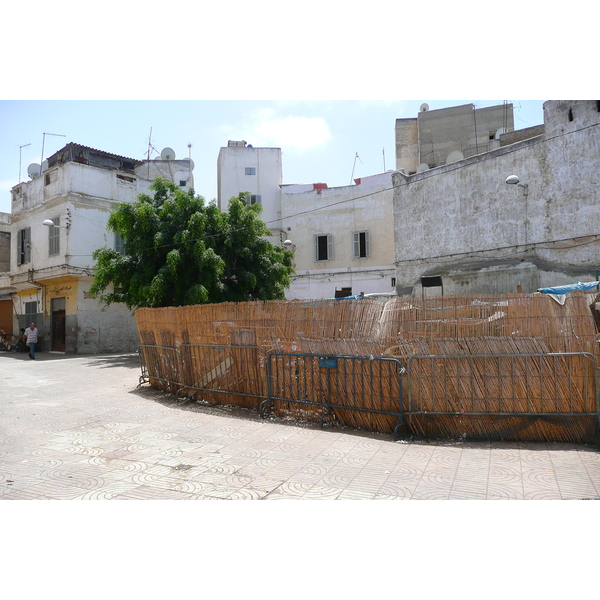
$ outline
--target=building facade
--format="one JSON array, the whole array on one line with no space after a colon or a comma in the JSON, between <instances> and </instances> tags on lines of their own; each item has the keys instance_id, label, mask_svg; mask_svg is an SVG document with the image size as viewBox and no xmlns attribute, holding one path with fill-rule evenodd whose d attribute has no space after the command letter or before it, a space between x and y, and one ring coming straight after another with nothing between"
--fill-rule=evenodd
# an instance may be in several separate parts
<instances>
[{"instance_id":1,"label":"building facade","mask_svg":"<svg viewBox=\"0 0 600 600\"><path fill-rule=\"evenodd\" d=\"M244 141L235 141L229 140L227 146L220 149L217 162L217 200L219 208L223 211L227 211L229 199L243 193L247 194L247 201L252 204L260 204L262 208L261 218L265 223L271 232L270 241L278 245L283 242L281 229L281 209L282 161L280 148L256 148Z\"/></svg>"},{"instance_id":2,"label":"building facade","mask_svg":"<svg viewBox=\"0 0 600 600\"><path fill-rule=\"evenodd\" d=\"M581 281L593 281L600 266L600 103L596 101L549 101L544 103L544 126L506 134L506 143L496 149L411 175L394 173L394 200L396 287L399 294L461 294L534 292L541 287L549 287ZM510 175L517 176L515 184L506 183Z\"/></svg>"},{"instance_id":3,"label":"building facade","mask_svg":"<svg viewBox=\"0 0 600 600\"><path fill-rule=\"evenodd\" d=\"M49 158L44 170L34 175L31 181L17 185L12 190L10 291L14 314L14 330L35 322L42 336L42 350L83 354L132 351L138 347L138 333L132 313L123 305L113 304L108 307L102 305L89 294L94 272L93 251L101 247L122 248L122 241L106 229L109 215L118 203L135 201L140 193L147 193L153 178L158 175L175 182L183 189L194 186L189 159L165 161L141 161L70 143Z\"/></svg>"},{"instance_id":4,"label":"building facade","mask_svg":"<svg viewBox=\"0 0 600 600\"><path fill-rule=\"evenodd\" d=\"M295 185L283 185L282 204L282 225L294 254L294 266L296 273L292 278L292 284L285 296L289 299L313 299L343 297L361 294L389 294L395 291L393 204L392 173L384 173L355 180L355 185L328 188L325 184Z\"/></svg>"},{"instance_id":5,"label":"building facade","mask_svg":"<svg viewBox=\"0 0 600 600\"><path fill-rule=\"evenodd\" d=\"M324 183L298 184L282 184L281 149L253 147L244 141L229 141L227 146L220 149L217 166L219 207L226 211L228 199L245 191L248 202L262 204L261 218L270 230L270 242L293 250L295 274L285 296L289 299L318 299L349 296L361 293L390 293L394 291L393 238L393 189L391 172L355 180L355 185L330 188Z\"/></svg>"},{"instance_id":6,"label":"building facade","mask_svg":"<svg viewBox=\"0 0 600 600\"><path fill-rule=\"evenodd\" d=\"M429 110L428 104L423 104L416 118L397 119L395 127L396 151L396 169L401 170L410 175L489 151L501 146L501 136L514 130L513 104L505 104L477 109L471 104L435 110Z\"/></svg>"}]
</instances>

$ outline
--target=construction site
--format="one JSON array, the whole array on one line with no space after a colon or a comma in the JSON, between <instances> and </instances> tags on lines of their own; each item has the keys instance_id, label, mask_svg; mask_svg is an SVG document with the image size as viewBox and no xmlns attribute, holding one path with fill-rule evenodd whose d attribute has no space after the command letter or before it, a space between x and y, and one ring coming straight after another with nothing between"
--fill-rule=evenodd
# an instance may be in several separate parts
<instances>
[{"instance_id":1,"label":"construction site","mask_svg":"<svg viewBox=\"0 0 600 600\"><path fill-rule=\"evenodd\" d=\"M343 426L364 431L393 434L395 438L454 439L541 442L597 443L599 426L598 364L599 360L600 294L575 291L559 299L543 293L482 296L397 297L385 302L368 298L331 300L230 303L136 310L135 315L140 335L142 373L139 381L191 401L240 407L260 412L261 417Z\"/></svg>"}]
</instances>

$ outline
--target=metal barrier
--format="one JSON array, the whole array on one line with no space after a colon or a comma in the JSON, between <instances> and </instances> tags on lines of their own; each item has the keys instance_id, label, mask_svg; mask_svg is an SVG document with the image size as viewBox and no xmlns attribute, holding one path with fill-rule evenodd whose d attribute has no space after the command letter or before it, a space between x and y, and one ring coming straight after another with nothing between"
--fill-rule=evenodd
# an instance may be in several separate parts
<instances>
[{"instance_id":1,"label":"metal barrier","mask_svg":"<svg viewBox=\"0 0 600 600\"><path fill-rule=\"evenodd\" d=\"M600 416L598 377L598 367L596 357L589 353L518 353L520 354L414 355L407 359L408 401L407 412L411 415L421 414L527 416L537 415L554 416Z\"/></svg>"},{"instance_id":2,"label":"metal barrier","mask_svg":"<svg viewBox=\"0 0 600 600\"><path fill-rule=\"evenodd\" d=\"M238 345L215 345L183 344L180 349L183 369L183 384L178 394L186 390L190 390L239 396L251 399L266 399L266 385L264 372L266 357L264 349L258 346ZM256 408L257 402L250 400L248 406Z\"/></svg>"},{"instance_id":3,"label":"metal barrier","mask_svg":"<svg viewBox=\"0 0 600 600\"><path fill-rule=\"evenodd\" d=\"M397 422L394 429L396 435L403 423L402 398L402 374L404 370L399 360L392 358L379 358L355 356L330 356L296 353L270 353L267 359L267 399L261 403L259 408L262 419L277 407L277 413L285 412L287 403L309 407L316 407L319 411L309 410L298 415L314 419L320 412L322 425L327 418L339 420L336 411L349 411L397 417Z\"/></svg>"},{"instance_id":4,"label":"metal barrier","mask_svg":"<svg viewBox=\"0 0 600 600\"><path fill-rule=\"evenodd\" d=\"M169 390L177 395L189 390L204 392L204 399L209 398L212 393L249 398L246 402L238 400L238 405L257 408L258 402L266 397L266 388L265 371L266 356L263 347L243 345L212 345L184 344L177 348L144 344L139 347L140 363L142 373L139 379L139 385L153 380L166 384Z\"/></svg>"},{"instance_id":5,"label":"metal barrier","mask_svg":"<svg viewBox=\"0 0 600 600\"><path fill-rule=\"evenodd\" d=\"M139 348L140 359L142 371L139 381L139 385L146 382L151 382L154 380L167 384L168 390L178 392L183 385L183 381L180 354L176 348L142 344Z\"/></svg>"}]
</instances>

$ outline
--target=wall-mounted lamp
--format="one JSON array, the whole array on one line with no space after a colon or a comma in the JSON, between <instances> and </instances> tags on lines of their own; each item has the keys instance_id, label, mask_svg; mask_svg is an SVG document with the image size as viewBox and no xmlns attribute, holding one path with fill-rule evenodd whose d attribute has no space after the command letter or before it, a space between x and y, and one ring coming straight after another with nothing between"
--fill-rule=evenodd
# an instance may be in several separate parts
<instances>
[{"instance_id":1,"label":"wall-mounted lamp","mask_svg":"<svg viewBox=\"0 0 600 600\"><path fill-rule=\"evenodd\" d=\"M524 191L525 196L527 196L528 192L528 184L524 184L520 183L520 178L516 175L511 175L506 179L505 183L509 185L517 185L517 186L522 188Z\"/></svg>"},{"instance_id":2,"label":"wall-mounted lamp","mask_svg":"<svg viewBox=\"0 0 600 600\"><path fill-rule=\"evenodd\" d=\"M66 226L56 225L51 219L47 219L43 221L43 225L45 226L52 227L67 229L67 230L70 229L70 224L69 222Z\"/></svg>"},{"instance_id":3,"label":"wall-mounted lamp","mask_svg":"<svg viewBox=\"0 0 600 600\"><path fill-rule=\"evenodd\" d=\"M296 248L296 246L291 240L287 239L283 242L283 245L286 249L291 251L294 252Z\"/></svg>"},{"instance_id":4,"label":"wall-mounted lamp","mask_svg":"<svg viewBox=\"0 0 600 600\"><path fill-rule=\"evenodd\" d=\"M505 183L509 185L515 185L523 189L523 193L525 200L525 218L524 222L525 226L525 245L527 248L528 242L528 229L529 223L528 214L528 184L521 184L518 176L513 174L507 177Z\"/></svg>"}]
</instances>

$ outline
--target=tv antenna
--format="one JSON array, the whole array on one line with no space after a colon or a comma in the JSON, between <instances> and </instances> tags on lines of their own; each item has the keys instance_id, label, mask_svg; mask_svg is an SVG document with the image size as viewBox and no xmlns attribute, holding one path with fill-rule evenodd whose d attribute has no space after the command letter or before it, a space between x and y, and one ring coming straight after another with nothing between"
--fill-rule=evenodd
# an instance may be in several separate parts
<instances>
[{"instance_id":1,"label":"tv antenna","mask_svg":"<svg viewBox=\"0 0 600 600\"><path fill-rule=\"evenodd\" d=\"M30 143L27 144L19 146L20 151L19 164L19 178L18 180L20 184L21 182L21 174L22 154L22 148L25 147L29 146L32 144Z\"/></svg>"},{"instance_id":2,"label":"tv antenna","mask_svg":"<svg viewBox=\"0 0 600 600\"><path fill-rule=\"evenodd\" d=\"M66 135L61 134L47 133L43 133L42 153L40 164L42 169L44 163L43 158L44 154L45 136L49 135L61 137L66 137Z\"/></svg>"},{"instance_id":3,"label":"tv antenna","mask_svg":"<svg viewBox=\"0 0 600 600\"><path fill-rule=\"evenodd\" d=\"M356 162L356 158L357 159L361 162L362 165L362 161L359 156L357 152L355 155L355 157L352 172L351 179L350 183L352 184L353 180L354 170Z\"/></svg>"}]
</instances>

